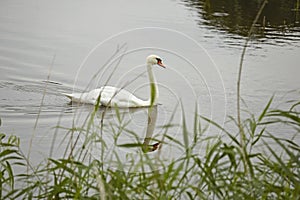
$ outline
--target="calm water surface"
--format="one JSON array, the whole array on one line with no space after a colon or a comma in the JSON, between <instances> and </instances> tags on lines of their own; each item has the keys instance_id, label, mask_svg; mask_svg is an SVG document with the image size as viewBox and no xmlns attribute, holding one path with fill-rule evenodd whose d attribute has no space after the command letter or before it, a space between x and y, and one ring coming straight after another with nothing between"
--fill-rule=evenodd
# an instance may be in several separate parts
<instances>
[{"instance_id":1,"label":"calm water surface","mask_svg":"<svg viewBox=\"0 0 300 200\"><path fill-rule=\"evenodd\" d=\"M70 128L75 123L80 124L94 107L90 106L70 105L67 99L60 93L92 89L105 84L123 87L144 99L149 97L148 79L145 73L145 57L150 54L159 54L163 59L167 69L154 68L154 72L159 83L160 94L156 127L153 135L158 138L174 112L173 124L181 124L182 116L179 102L182 102L188 123L192 129L193 112L197 103L199 113L224 125L226 115L235 115L236 85L237 72L242 48L251 23L259 7L256 3L248 3L244 1L231 2L207 1L175 1L165 0L158 3L146 1L133 1L129 2L119 1L103 2L94 0L84 1L57 0L49 1L25 1L12 0L0 2L0 102L1 132L20 136L25 153L29 148L29 143L33 137L32 150L37 160L49 154L53 140L55 144L54 156L61 155L66 144L63 139L67 131L54 129L58 125ZM288 99L299 99L300 71L299 61L300 49L300 35L299 10L296 6L296 1L277 1L268 3L256 27L255 32L248 48L244 66L242 86L242 95L246 103L245 108L256 114L260 112L270 97L276 94L274 106ZM130 128L140 134L140 139L144 139L147 126L147 110L143 109L123 110L125 118L132 121ZM177 153L170 145L161 149L167 157ZM117 122L114 111L108 111L105 117L108 122ZM182 140L179 129L174 128L171 132L176 139ZM125 135L122 142L132 140ZM105 138L113 143L108 133ZM98 120L102 117L100 109Z\"/></svg>"}]
</instances>

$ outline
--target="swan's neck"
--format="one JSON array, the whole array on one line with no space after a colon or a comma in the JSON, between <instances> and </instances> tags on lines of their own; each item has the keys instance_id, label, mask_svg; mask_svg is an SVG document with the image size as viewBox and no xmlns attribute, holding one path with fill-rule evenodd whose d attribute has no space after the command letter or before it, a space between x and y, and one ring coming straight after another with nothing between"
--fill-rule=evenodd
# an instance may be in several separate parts
<instances>
[{"instance_id":1,"label":"swan's neck","mask_svg":"<svg viewBox=\"0 0 300 200\"><path fill-rule=\"evenodd\" d=\"M149 80L150 86L150 99L147 101L149 101L149 105L151 106L155 105L159 96L159 93L156 81L154 75L152 71L152 64L147 63L147 68Z\"/></svg>"}]
</instances>

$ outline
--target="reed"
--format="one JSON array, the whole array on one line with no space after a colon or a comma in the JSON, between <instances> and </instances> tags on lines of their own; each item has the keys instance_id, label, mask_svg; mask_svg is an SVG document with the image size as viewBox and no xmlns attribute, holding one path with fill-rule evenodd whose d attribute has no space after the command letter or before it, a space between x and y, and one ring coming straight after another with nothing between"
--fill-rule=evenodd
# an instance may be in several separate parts
<instances>
[{"instance_id":1,"label":"reed","mask_svg":"<svg viewBox=\"0 0 300 200\"><path fill-rule=\"evenodd\" d=\"M225 129L216 123L203 116L198 115L196 107L193 127L187 127L183 111L181 130L183 140L175 140L167 130L164 134L163 146L171 142L183 155L169 163L151 157L151 152L146 153L142 150L143 146L139 141L138 134L126 127L132 122L126 120L119 110L115 111L118 118L118 124L105 125L104 130L110 131L114 134L116 146L113 150L109 161L116 164L116 168L107 167L102 155L97 160L89 152L87 146L94 145L95 141L99 143L103 155L108 149L106 142L96 132L101 128L92 123L86 122L86 128L73 128L65 131L73 132L73 140L68 147L71 153L59 159L48 158L48 162L41 163L37 166L29 167L28 173L17 173L13 171L26 171L30 162L19 147L20 143L18 137L1 135L0 142L0 169L1 199L59 199L63 198L80 199L198 199L243 199L247 198L254 199L300 199L300 173L299 169L300 163L300 146L291 139L277 136L272 131L274 126L286 126L289 132L284 133L299 138L300 123L299 102L293 102L288 110L272 109L272 97L259 116L250 115L243 122L245 133L245 151L242 152L237 135ZM125 171L117 148L136 148L141 149L128 164ZM200 127L212 125L220 129L228 136L226 140L223 138L206 136L205 130ZM135 142L125 144L119 143L120 134L126 132L137 138ZM251 176L242 167L244 153ZM84 140L80 143L75 136L77 132L84 135ZM206 150L199 155L199 145L204 146ZM164 126L165 131L173 126L171 120L168 125ZM230 122L238 127L235 121L231 118Z\"/></svg>"}]
</instances>

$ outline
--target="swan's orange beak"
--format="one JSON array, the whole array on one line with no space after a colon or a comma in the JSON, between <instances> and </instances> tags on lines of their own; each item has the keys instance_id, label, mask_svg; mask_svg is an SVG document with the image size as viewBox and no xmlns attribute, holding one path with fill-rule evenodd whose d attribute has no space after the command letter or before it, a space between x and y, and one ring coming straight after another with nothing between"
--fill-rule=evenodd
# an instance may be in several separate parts
<instances>
[{"instance_id":1,"label":"swan's orange beak","mask_svg":"<svg viewBox=\"0 0 300 200\"><path fill-rule=\"evenodd\" d=\"M165 68L167 67L161 62L161 61L160 59L157 64L162 67Z\"/></svg>"}]
</instances>

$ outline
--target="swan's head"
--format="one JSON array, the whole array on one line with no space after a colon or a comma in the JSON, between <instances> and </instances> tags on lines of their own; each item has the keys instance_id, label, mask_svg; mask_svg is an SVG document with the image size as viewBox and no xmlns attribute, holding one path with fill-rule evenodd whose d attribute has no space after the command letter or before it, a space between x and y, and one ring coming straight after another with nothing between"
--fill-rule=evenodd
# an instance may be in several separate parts
<instances>
[{"instance_id":1,"label":"swan's head","mask_svg":"<svg viewBox=\"0 0 300 200\"><path fill-rule=\"evenodd\" d=\"M164 68L166 67L162 62L162 60L159 56L155 55L151 55L147 57L147 64L155 65L156 64Z\"/></svg>"}]
</instances>

